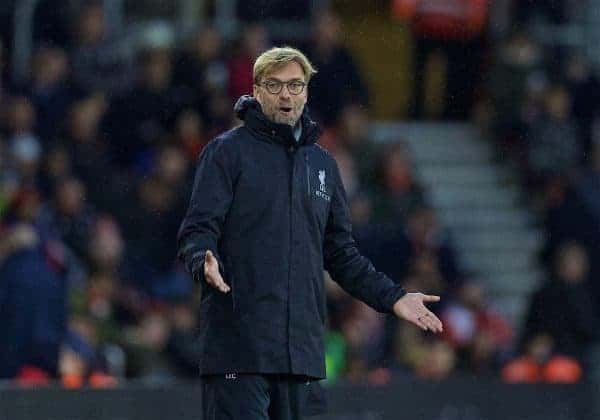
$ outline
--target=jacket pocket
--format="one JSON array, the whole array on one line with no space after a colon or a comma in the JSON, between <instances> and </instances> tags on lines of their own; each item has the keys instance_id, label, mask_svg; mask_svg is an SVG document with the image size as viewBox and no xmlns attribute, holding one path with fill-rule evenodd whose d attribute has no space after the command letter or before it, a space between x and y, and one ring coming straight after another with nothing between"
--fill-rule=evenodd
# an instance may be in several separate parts
<instances>
[{"instance_id":1,"label":"jacket pocket","mask_svg":"<svg viewBox=\"0 0 600 420\"><path fill-rule=\"evenodd\" d=\"M303 416L313 416L326 413L327 411L327 400L325 391L318 380L307 380L306 382L298 384L298 395L300 411Z\"/></svg>"}]
</instances>

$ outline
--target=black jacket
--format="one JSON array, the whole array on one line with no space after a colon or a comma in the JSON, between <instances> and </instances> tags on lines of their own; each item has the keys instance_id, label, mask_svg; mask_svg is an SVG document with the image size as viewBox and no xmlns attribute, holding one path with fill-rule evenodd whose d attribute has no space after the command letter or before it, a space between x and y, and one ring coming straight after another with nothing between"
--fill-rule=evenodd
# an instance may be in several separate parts
<instances>
[{"instance_id":1,"label":"black jacket","mask_svg":"<svg viewBox=\"0 0 600 420\"><path fill-rule=\"evenodd\" d=\"M290 125L271 123L264 115L257 100L244 95L236 105L235 110L243 125L221 135L209 143L200 156L190 204L178 236L179 255L188 269L203 260L205 250L211 250L219 260L224 280L232 289L226 295L209 286L204 288L201 307L202 355L200 374L233 373L280 373L304 375L315 378L325 378L324 344L326 296L323 273L324 268L347 291L380 312L390 312L394 303L406 292L382 273L378 273L367 259L361 256L352 237L345 194L336 163L328 153L315 143L321 131L305 112L301 117L302 133L299 143L295 142Z\"/></svg>"}]
</instances>

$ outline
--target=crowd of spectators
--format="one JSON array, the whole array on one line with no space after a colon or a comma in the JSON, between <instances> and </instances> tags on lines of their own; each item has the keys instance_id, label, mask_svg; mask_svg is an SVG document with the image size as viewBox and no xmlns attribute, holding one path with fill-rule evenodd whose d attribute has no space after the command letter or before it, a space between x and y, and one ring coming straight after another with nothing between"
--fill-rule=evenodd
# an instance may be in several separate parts
<instances>
[{"instance_id":1,"label":"crowd of spectators","mask_svg":"<svg viewBox=\"0 0 600 420\"><path fill-rule=\"evenodd\" d=\"M106 25L101 2L86 2L59 41L38 34L27 79L15 82L7 67L6 46L0 49L1 82L0 87L0 337L0 377L26 385L41 385L58 380L66 387L113 386L128 378L158 383L197 377L199 343L197 334L199 291L175 260L175 236L187 205L195 163L204 146L215 135L238 124L231 109L238 96L252 91L252 58L273 44L264 25L248 24L234 40L224 40L217 29L208 24L182 43L160 33L149 33L133 48L116 48ZM327 277L328 309L327 367L329 380L367 381L381 385L402 374L436 381L457 373L498 376L514 352L515 332L487 296L476 274L463 271L448 232L439 222L423 187L414 176L409 150L401 140L383 145L373 142L369 129L369 95L357 62L341 43L339 18L332 12L321 12L314 18L313 39L304 47L319 71L310 85L309 108L326 129L320 143L336 157L348 195L355 236L360 249L382 270L408 289L443 295L442 304L432 307L444 320L445 332L441 339L429 336L412 326L376 312L350 297ZM592 132L584 93L597 84L581 60L572 61L568 81L547 91L540 88L535 42L521 32L508 40L495 70L499 95L493 97L502 145L518 144L529 118L536 118L537 133L540 165L561 161L565 170L583 162L592 141L575 143ZM594 240L578 218L571 219L578 238L562 223L563 213L586 209L597 224L595 192L600 153L578 183L557 182L552 171L538 173L531 185L555 186L546 210L553 240L548 256L562 248L558 282L540 293L527 323L531 335L560 333L539 311L554 311L564 293L574 296L568 323L582 321L581 330L555 344L567 353L593 337L589 317L579 318L594 305L581 306L586 273L600 269L594 259L583 256ZM558 154L546 133L575 138ZM568 98L579 98L579 114L570 116ZM582 198L577 206L565 198L570 190ZM552 117L532 109L544 102ZM565 250L561 244L571 238L585 245L572 244ZM503 115L501 109L526 112L512 116ZM510 77L520 77L522 91ZM588 122L583 132L573 128ZM517 162L521 152L512 150Z\"/></svg>"},{"instance_id":2,"label":"crowd of spectators","mask_svg":"<svg viewBox=\"0 0 600 420\"><path fill-rule=\"evenodd\" d=\"M600 113L600 82L582 50L543 44L532 35L531 20L542 20L555 24L566 23L574 11L564 2L536 2L536 7L526 7L531 2L515 2L518 19L522 24L502 40L492 54L489 78L489 101L483 100L475 117L486 126L490 138L495 141L497 159L514 167L524 191L524 201L536 216L535 220L544 234L545 242L539 257L545 278L531 296L523 330L516 348L520 355L507 365L502 374L505 380L531 382L577 381L596 370L598 365L596 346L600 337L600 282L600 232L598 222L600 215L598 177L600 166L600 141L596 124Z\"/></svg>"}]
</instances>

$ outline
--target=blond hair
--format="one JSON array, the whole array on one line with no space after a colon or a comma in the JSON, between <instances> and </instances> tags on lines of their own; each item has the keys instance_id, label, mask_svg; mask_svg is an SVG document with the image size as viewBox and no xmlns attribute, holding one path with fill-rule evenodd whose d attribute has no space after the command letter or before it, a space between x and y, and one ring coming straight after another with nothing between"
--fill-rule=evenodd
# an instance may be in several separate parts
<instances>
[{"instance_id":1,"label":"blond hair","mask_svg":"<svg viewBox=\"0 0 600 420\"><path fill-rule=\"evenodd\" d=\"M255 61L253 69L253 79L255 84L260 83L263 77L266 75L290 62L297 62L301 67L305 76L305 82L308 83L313 75L317 72L310 61L308 59L302 52L294 48L285 46L286 47L275 47L268 50L261 54Z\"/></svg>"}]
</instances>

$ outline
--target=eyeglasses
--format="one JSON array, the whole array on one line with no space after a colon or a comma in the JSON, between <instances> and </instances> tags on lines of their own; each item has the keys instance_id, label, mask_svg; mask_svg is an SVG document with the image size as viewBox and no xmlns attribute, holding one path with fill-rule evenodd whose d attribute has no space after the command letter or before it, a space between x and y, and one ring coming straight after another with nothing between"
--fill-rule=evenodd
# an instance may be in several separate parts
<instances>
[{"instance_id":1,"label":"eyeglasses","mask_svg":"<svg viewBox=\"0 0 600 420\"><path fill-rule=\"evenodd\" d=\"M274 80L270 79L256 85L265 87L267 91L271 94L279 94L282 90L285 84L289 93L293 95L297 95L301 94L304 90L306 83L302 81L298 80L292 80L287 82L283 82L278 80Z\"/></svg>"}]
</instances>

